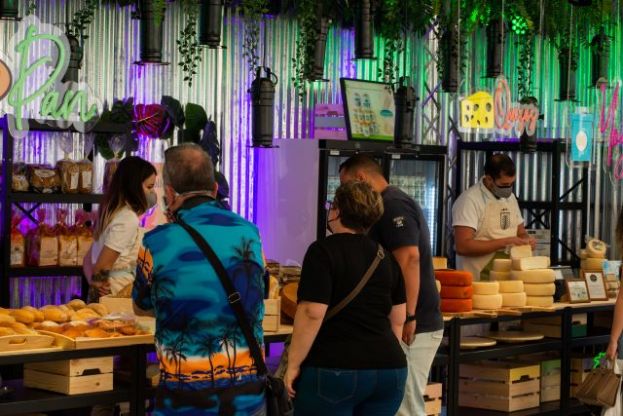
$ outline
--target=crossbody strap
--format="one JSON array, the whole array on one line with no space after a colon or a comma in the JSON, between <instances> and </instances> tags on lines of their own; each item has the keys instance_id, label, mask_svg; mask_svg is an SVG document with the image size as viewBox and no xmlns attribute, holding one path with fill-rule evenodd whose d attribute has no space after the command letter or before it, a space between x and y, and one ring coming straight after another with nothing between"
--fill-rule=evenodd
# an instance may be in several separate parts
<instances>
[{"instance_id":1,"label":"crossbody strap","mask_svg":"<svg viewBox=\"0 0 623 416\"><path fill-rule=\"evenodd\" d=\"M325 316L324 321L326 321L330 319L336 315L342 310L360 293L363 288L367 283L375 271L381 261L385 256L382 246L379 243L377 253L373 261L367 270L362 278L353 290L343 299L336 305L329 310Z\"/></svg>"},{"instance_id":2,"label":"crossbody strap","mask_svg":"<svg viewBox=\"0 0 623 416\"><path fill-rule=\"evenodd\" d=\"M203 253L214 269L227 295L228 302L234 313L248 345L251 354L258 370L258 375L264 375L268 374L259 343L255 337L242 305L240 293L234 287L222 263L205 239L193 228L178 217L177 224L184 228L192 238Z\"/></svg>"}]
</instances>

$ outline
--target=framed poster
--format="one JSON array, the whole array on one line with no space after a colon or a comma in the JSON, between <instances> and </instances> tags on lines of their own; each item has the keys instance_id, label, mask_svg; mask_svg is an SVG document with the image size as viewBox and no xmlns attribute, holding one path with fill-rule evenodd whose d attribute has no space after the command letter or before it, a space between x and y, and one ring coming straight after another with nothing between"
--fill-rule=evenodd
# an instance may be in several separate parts
<instances>
[{"instance_id":1,"label":"framed poster","mask_svg":"<svg viewBox=\"0 0 623 416\"><path fill-rule=\"evenodd\" d=\"M567 288L567 292L569 296L569 303L583 303L590 302L590 298L588 292L587 285L585 280L577 279L569 279L564 281Z\"/></svg>"},{"instance_id":2,"label":"framed poster","mask_svg":"<svg viewBox=\"0 0 623 416\"><path fill-rule=\"evenodd\" d=\"M345 78L340 78L341 88L348 138L350 140L367 140L394 141L395 107L393 89L391 84Z\"/></svg>"},{"instance_id":3,"label":"framed poster","mask_svg":"<svg viewBox=\"0 0 623 416\"><path fill-rule=\"evenodd\" d=\"M589 296L591 300L608 300L607 290L604 277L603 272L599 271L582 271L582 276L583 276L587 286Z\"/></svg>"}]
</instances>

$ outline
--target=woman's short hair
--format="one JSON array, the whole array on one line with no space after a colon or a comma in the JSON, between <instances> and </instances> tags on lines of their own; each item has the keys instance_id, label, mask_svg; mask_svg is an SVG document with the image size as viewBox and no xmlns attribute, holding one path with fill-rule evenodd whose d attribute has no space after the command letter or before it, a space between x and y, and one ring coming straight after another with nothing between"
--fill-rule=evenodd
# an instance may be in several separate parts
<instances>
[{"instance_id":1,"label":"woman's short hair","mask_svg":"<svg viewBox=\"0 0 623 416\"><path fill-rule=\"evenodd\" d=\"M384 210L382 197L378 192L374 191L368 183L361 181L349 181L339 186L335 194L333 202L333 206L338 209L341 223L346 227L359 232L367 232L381 217Z\"/></svg>"}]
</instances>

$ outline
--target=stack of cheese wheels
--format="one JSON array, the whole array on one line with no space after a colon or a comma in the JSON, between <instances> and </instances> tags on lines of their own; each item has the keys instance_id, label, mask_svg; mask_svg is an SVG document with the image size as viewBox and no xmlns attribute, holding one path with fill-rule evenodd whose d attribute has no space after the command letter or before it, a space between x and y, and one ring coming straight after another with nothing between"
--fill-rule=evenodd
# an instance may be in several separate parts
<instances>
[{"instance_id":1,"label":"stack of cheese wheels","mask_svg":"<svg viewBox=\"0 0 623 416\"><path fill-rule=\"evenodd\" d=\"M592 239L588 241L586 248L580 251L581 263L581 269L585 271L603 271L603 265L606 255L607 245L602 241L596 239Z\"/></svg>"},{"instance_id":2,"label":"stack of cheese wheels","mask_svg":"<svg viewBox=\"0 0 623 416\"><path fill-rule=\"evenodd\" d=\"M499 292L499 282L495 281L480 281L478 282L473 282L473 295L472 300L474 309L490 310L502 308L503 300L502 296Z\"/></svg>"},{"instance_id":3,"label":"stack of cheese wheels","mask_svg":"<svg viewBox=\"0 0 623 416\"><path fill-rule=\"evenodd\" d=\"M532 256L532 251L530 245L524 246L516 246L511 249L511 255L512 265L511 276L512 280L519 280L523 282L524 290L526 297L526 306L548 307L553 305L553 296L555 292L555 272L549 268L550 264L550 258L543 256Z\"/></svg>"},{"instance_id":4,"label":"stack of cheese wheels","mask_svg":"<svg viewBox=\"0 0 623 416\"><path fill-rule=\"evenodd\" d=\"M519 280L506 280L502 281L498 281L500 293L502 297L502 307L522 307L526 306L527 302L527 296L524 290L524 285L523 281Z\"/></svg>"},{"instance_id":5,"label":"stack of cheese wheels","mask_svg":"<svg viewBox=\"0 0 623 416\"><path fill-rule=\"evenodd\" d=\"M512 267L512 259L493 259L493 266L489 274L490 280L495 281L505 281L510 280L510 274Z\"/></svg>"},{"instance_id":6,"label":"stack of cheese wheels","mask_svg":"<svg viewBox=\"0 0 623 416\"><path fill-rule=\"evenodd\" d=\"M472 284L473 278L471 273L465 271L445 270L437 270L434 275L441 285L440 295L441 297L441 312L454 313L468 312L472 310L472 292L473 294Z\"/></svg>"}]
</instances>

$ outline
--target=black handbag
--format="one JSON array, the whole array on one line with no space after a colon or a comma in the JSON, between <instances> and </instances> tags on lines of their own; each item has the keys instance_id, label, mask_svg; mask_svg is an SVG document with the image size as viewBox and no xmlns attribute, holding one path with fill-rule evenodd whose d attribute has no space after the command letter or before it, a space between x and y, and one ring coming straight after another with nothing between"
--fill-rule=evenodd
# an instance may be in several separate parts
<instances>
[{"instance_id":1,"label":"black handbag","mask_svg":"<svg viewBox=\"0 0 623 416\"><path fill-rule=\"evenodd\" d=\"M266 376L266 382L265 388L266 396L267 416L293 416L293 404L289 397L283 380L272 376L268 371L258 342L254 335L241 303L240 293L234 287L222 263L205 239L193 228L178 217L176 223L186 230L201 250L214 269L228 297L228 301L234 313L246 340L252 357L256 365L259 376Z\"/></svg>"}]
</instances>

